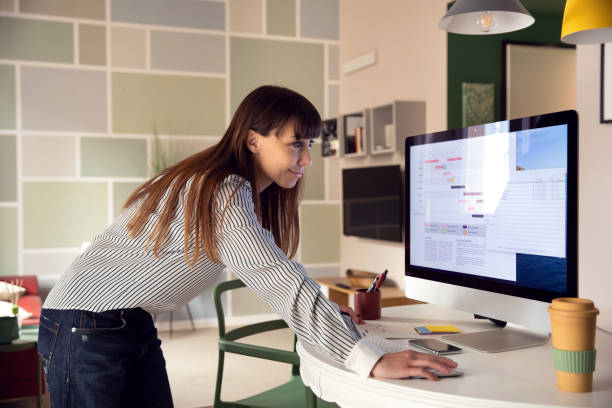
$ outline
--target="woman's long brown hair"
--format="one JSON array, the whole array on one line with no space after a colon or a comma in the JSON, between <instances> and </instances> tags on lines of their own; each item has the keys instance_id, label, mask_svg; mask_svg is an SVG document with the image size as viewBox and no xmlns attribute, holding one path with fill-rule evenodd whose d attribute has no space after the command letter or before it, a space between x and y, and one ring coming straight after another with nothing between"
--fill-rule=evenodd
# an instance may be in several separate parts
<instances>
[{"instance_id":1,"label":"woman's long brown hair","mask_svg":"<svg viewBox=\"0 0 612 408\"><path fill-rule=\"evenodd\" d=\"M289 89L275 86L262 86L252 91L239 105L224 135L219 143L166 169L136 189L125 203L124 209L138 202L139 207L127 225L130 236L135 237L142 231L152 213L159 210L160 215L146 242L146 250L152 246L157 257L168 236L169 225L188 182L192 178L184 199L184 252L186 261L191 267L196 263L202 249L213 262L221 263L216 246L218 229L224 218L217 219L217 196L220 185L228 175L235 174L243 177L251 184L255 212L262 226L273 234L276 244L291 258L295 255L299 242L299 226L298 207L300 203L303 179L299 180L294 188L284 189L273 183L260 194L256 190L253 157L245 144L250 129L264 136L278 135L278 131L289 121L293 121L296 139L311 139L318 136L322 120L315 107L303 96ZM189 242L192 233L195 239L191 260Z\"/></svg>"}]
</instances>

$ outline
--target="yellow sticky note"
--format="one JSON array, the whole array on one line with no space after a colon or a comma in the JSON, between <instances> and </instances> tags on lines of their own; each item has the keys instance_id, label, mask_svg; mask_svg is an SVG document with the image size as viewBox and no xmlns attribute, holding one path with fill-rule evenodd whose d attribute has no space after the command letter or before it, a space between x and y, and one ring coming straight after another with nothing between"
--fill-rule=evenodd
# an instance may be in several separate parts
<instances>
[{"instance_id":1,"label":"yellow sticky note","mask_svg":"<svg viewBox=\"0 0 612 408\"><path fill-rule=\"evenodd\" d=\"M453 326L447 325L425 325L425 327L433 333L437 332L452 333L459 333L460 331L459 329Z\"/></svg>"}]
</instances>

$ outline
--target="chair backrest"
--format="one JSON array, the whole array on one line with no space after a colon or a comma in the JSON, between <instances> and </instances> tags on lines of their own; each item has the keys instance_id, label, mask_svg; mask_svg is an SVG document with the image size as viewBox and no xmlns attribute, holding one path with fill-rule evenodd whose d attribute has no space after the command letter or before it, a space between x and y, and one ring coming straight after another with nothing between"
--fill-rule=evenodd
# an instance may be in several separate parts
<instances>
[{"instance_id":1,"label":"chair backrest","mask_svg":"<svg viewBox=\"0 0 612 408\"><path fill-rule=\"evenodd\" d=\"M283 350L237 342L236 340L256 334L279 329L287 328L288 326L282 319L272 320L245 325L230 331L226 331L225 322L225 318L221 296L224 293L230 290L241 288L246 286L241 280L237 279L219 283L213 290L212 294L217 316L219 332L219 350L223 351L292 364L293 366L292 373L298 373L299 361L299 357L295 351L295 346L296 338L294 335L294 351Z\"/></svg>"},{"instance_id":2,"label":"chair backrest","mask_svg":"<svg viewBox=\"0 0 612 408\"><path fill-rule=\"evenodd\" d=\"M221 300L221 296L225 291L241 288L246 286L240 279L234 279L236 280L231 280L220 283L213 288L213 294L212 294L216 312L218 322L219 334L220 338L225 336L225 319L222 301Z\"/></svg>"},{"instance_id":3,"label":"chair backrest","mask_svg":"<svg viewBox=\"0 0 612 408\"><path fill-rule=\"evenodd\" d=\"M307 407L317 407L316 398L310 389L304 386L299 376L299 357L295 350L296 337L294 334L293 351L281 350L263 346L259 346L240 342L235 340L255 334L289 327L280 319L245 325L226 332L224 311L221 296L226 291L246 287L243 282L237 279L220 283L213 290L212 294L218 320L219 334L219 355L214 405L215 408L230 408L260 406L279 406L279 395L286 399L288 395L282 386L243 400L232 402L221 401L221 393L225 353L227 352L291 364L292 366L290 381L292 393L291 395L292 401L299 401L305 403ZM252 405L253 398L260 402L263 395L267 402L277 401L269 405L267 403ZM297 392L298 396L293 395Z\"/></svg>"}]
</instances>

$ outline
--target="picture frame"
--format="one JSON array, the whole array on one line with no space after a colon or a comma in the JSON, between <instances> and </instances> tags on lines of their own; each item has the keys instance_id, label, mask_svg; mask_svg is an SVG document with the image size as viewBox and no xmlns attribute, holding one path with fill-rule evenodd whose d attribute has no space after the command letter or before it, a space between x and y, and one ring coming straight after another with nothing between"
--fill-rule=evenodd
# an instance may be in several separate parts
<instances>
[{"instance_id":1,"label":"picture frame","mask_svg":"<svg viewBox=\"0 0 612 408\"><path fill-rule=\"evenodd\" d=\"M609 43L601 44L601 104L600 123L612 123L612 42Z\"/></svg>"},{"instance_id":2,"label":"picture frame","mask_svg":"<svg viewBox=\"0 0 612 408\"><path fill-rule=\"evenodd\" d=\"M494 113L495 95L493 83L480 83L462 82L462 127L494 122Z\"/></svg>"}]
</instances>

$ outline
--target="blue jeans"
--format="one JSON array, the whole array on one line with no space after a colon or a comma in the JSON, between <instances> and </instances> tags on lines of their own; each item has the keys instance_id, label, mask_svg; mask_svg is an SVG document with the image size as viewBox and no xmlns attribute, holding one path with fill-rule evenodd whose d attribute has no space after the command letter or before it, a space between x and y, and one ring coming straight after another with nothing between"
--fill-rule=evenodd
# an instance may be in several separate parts
<instances>
[{"instance_id":1,"label":"blue jeans","mask_svg":"<svg viewBox=\"0 0 612 408\"><path fill-rule=\"evenodd\" d=\"M41 316L38 343L38 350L46 377L52 408L75 407L93 408L98 407L173 407L172 398L161 345L150 314L138 308L95 313L77 310L65 310L43 309Z\"/></svg>"}]
</instances>

